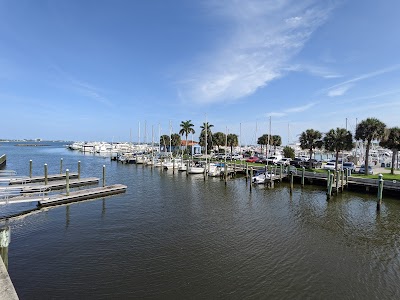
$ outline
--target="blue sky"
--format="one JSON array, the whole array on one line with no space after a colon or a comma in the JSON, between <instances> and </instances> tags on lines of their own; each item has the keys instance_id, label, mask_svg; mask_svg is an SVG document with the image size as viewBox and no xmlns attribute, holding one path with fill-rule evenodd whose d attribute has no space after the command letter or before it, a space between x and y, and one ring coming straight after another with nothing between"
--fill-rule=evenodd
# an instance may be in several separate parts
<instances>
[{"instance_id":1,"label":"blue sky","mask_svg":"<svg viewBox=\"0 0 400 300\"><path fill-rule=\"evenodd\" d=\"M168 134L170 122L173 132L178 132L181 121L190 120L194 123L197 137L202 123L207 121L214 125L213 132L219 131L240 134L241 144L254 144L257 137L269 132L269 118L271 117L271 132L282 136L284 144L297 140L300 133L310 127L325 133L331 128L344 127L354 131L357 122L369 117L376 117L390 126L399 126L400 98L400 17L400 0L375 1L371 0L333 1L303 0L237 1L233 0L187 1L183 0L89 1L0 0L0 93L2 138L34 138L76 140L138 141L139 121L141 142L151 140L151 132Z\"/></svg>"}]
</instances>

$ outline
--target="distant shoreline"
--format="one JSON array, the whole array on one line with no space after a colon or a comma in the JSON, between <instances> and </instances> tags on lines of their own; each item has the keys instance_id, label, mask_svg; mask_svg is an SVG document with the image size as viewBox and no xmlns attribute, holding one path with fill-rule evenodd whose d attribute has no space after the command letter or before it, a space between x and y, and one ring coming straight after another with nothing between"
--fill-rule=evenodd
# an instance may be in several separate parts
<instances>
[{"instance_id":1,"label":"distant shoreline","mask_svg":"<svg viewBox=\"0 0 400 300\"><path fill-rule=\"evenodd\" d=\"M51 146L48 144L15 144L15 146L27 147L31 147L44 146Z\"/></svg>"}]
</instances>

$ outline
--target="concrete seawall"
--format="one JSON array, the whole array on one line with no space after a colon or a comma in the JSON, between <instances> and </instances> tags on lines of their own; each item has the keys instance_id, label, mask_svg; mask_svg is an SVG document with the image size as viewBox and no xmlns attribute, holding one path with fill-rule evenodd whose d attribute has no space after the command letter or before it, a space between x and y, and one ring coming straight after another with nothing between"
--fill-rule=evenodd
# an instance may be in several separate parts
<instances>
[{"instance_id":1,"label":"concrete seawall","mask_svg":"<svg viewBox=\"0 0 400 300\"><path fill-rule=\"evenodd\" d=\"M1 257L0 258L0 300L8 300L19 299L9 275Z\"/></svg>"}]
</instances>

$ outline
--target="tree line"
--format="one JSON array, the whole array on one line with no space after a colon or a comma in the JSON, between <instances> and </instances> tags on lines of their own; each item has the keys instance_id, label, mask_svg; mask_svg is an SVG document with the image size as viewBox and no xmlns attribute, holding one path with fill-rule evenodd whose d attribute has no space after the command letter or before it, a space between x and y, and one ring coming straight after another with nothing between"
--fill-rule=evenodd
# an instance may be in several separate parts
<instances>
[{"instance_id":1,"label":"tree line","mask_svg":"<svg viewBox=\"0 0 400 300\"><path fill-rule=\"evenodd\" d=\"M400 149L400 127L395 127L389 128L382 122L375 118L367 118L359 123L356 128L355 136L355 140L360 140L366 143L365 156L365 172L368 173L368 159L372 141L378 141L381 146L393 151L391 173L394 174L394 167L396 155ZM324 134L317 130L313 129L308 129L301 133L299 139L301 149L309 151L310 160L315 149L323 149L335 153L336 161L336 169L338 165L339 155L341 151L351 151L355 146L352 133L348 129L338 127L330 130ZM238 135L232 133L226 134L222 132L212 133L213 125L205 121L200 128L201 130L199 140L200 146L207 147L207 154L216 146L219 153L219 147L227 145L231 148L231 154L234 147L238 146L239 141ZM181 137L185 136L187 149L188 136L195 133L194 126L190 120L181 122L179 134L163 135L160 138L160 144L167 148L170 144L176 147L181 146ZM264 134L257 139L257 144L265 147L266 155L268 155L268 145L274 148L274 154L277 147L282 144L282 138L278 135L272 135ZM283 150L285 156L288 157L294 156L294 150L287 145Z\"/></svg>"}]
</instances>

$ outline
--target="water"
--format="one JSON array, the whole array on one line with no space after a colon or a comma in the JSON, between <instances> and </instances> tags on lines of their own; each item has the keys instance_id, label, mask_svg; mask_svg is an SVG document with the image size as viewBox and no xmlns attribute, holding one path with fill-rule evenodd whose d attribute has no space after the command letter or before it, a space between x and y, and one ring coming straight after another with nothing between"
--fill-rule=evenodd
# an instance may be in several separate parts
<instances>
[{"instance_id":1,"label":"water","mask_svg":"<svg viewBox=\"0 0 400 300\"><path fill-rule=\"evenodd\" d=\"M218 298L241 299L287 299L300 298L323 299L354 298L363 299L400 298L399 217L400 201L385 197L380 214L376 213L376 196L345 192L327 203L324 189L308 186L301 190L297 185L292 196L287 185L282 184L271 190L258 187L250 193L243 178L229 181L226 187L217 177L204 181L202 176L168 172L137 165L122 165L105 158L68 151L59 144L54 144L50 147L16 147L11 144L1 144L0 150L8 155L7 168L17 170L19 174L29 174L29 159L33 160L35 175L43 174L43 163L49 164L49 173L59 173L61 156L64 167L76 172L77 160L81 161L83 177L102 176L102 165L106 166L106 180L108 184L120 183L129 186L126 194L53 208L11 221L12 239L9 249L9 273L21 299L179 299L205 299ZM2 213L17 209L1 206Z\"/></svg>"}]
</instances>

